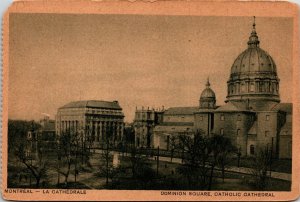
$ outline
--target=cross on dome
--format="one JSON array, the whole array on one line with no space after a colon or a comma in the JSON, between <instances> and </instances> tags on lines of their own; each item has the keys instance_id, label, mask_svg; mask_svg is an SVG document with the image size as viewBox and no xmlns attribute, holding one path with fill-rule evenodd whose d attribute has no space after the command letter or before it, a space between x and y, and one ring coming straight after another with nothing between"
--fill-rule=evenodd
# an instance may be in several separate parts
<instances>
[{"instance_id":1,"label":"cross on dome","mask_svg":"<svg viewBox=\"0 0 300 202\"><path fill-rule=\"evenodd\" d=\"M256 29L255 16L253 16L253 26L252 24L253 28L251 34L249 38L248 44L249 48L253 48L258 47L259 43L260 43L256 32Z\"/></svg>"},{"instance_id":2,"label":"cross on dome","mask_svg":"<svg viewBox=\"0 0 300 202\"><path fill-rule=\"evenodd\" d=\"M206 87L209 88L210 87L209 76L207 79Z\"/></svg>"}]
</instances>

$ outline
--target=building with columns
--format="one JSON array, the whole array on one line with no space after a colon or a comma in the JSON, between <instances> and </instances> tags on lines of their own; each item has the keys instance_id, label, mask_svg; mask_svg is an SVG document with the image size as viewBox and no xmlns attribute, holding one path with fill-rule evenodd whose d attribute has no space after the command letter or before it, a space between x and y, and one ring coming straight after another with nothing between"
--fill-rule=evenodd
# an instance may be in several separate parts
<instances>
[{"instance_id":1,"label":"building with columns","mask_svg":"<svg viewBox=\"0 0 300 202\"><path fill-rule=\"evenodd\" d=\"M122 141L123 136L124 124L124 115L118 101L114 101L110 102L108 101L89 100L85 101L79 101L71 102L59 108L56 117L56 133L58 136L64 132L71 131L76 132L82 136L86 141L88 137L93 143L93 147L100 147L104 144L107 137L111 139L115 145Z\"/></svg>"},{"instance_id":2,"label":"building with columns","mask_svg":"<svg viewBox=\"0 0 300 202\"><path fill-rule=\"evenodd\" d=\"M232 142L238 149L242 156L252 156L261 148L267 147L272 150L274 157L283 158L292 158L292 103L281 103L279 92L279 79L276 65L272 57L264 50L260 46L260 42L256 30L256 25L254 21L252 30L247 44L247 48L234 60L230 70L229 78L227 84L227 96L224 104L220 106L216 106L216 96L208 80L204 89L201 94L198 107L178 107L168 109L164 115L162 124L155 127L154 132L154 147L158 146L162 149L169 149L168 145L171 137L183 132L183 130L190 130L194 133L200 131L207 136L211 136L215 134L223 135L230 138ZM171 111L173 116L172 121L168 118L171 114L167 112ZM171 129L164 126L168 124ZM189 122L184 116L189 117Z\"/></svg>"}]
</instances>

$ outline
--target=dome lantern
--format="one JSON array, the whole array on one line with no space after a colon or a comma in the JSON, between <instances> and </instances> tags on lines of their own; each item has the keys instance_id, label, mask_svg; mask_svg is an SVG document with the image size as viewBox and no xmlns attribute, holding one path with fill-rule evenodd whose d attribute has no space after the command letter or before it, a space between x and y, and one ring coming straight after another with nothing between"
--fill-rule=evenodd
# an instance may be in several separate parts
<instances>
[{"instance_id":1,"label":"dome lantern","mask_svg":"<svg viewBox=\"0 0 300 202\"><path fill-rule=\"evenodd\" d=\"M253 48L258 47L260 42L259 41L258 36L256 32L255 15L254 17L254 21L252 27L253 25L253 28L251 34L249 38L248 45L249 48Z\"/></svg>"}]
</instances>

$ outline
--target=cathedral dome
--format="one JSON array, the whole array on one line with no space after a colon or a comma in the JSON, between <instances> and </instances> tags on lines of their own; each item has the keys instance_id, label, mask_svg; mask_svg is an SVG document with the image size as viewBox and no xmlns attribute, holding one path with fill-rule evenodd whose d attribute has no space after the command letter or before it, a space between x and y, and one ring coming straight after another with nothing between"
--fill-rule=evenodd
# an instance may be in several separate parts
<instances>
[{"instance_id":1,"label":"cathedral dome","mask_svg":"<svg viewBox=\"0 0 300 202\"><path fill-rule=\"evenodd\" d=\"M206 87L202 92L200 98L200 108L215 108L216 98L214 91L210 88L210 83L208 78L206 85Z\"/></svg>"},{"instance_id":2,"label":"cathedral dome","mask_svg":"<svg viewBox=\"0 0 300 202\"><path fill-rule=\"evenodd\" d=\"M260 42L257 35L255 26L256 25L254 20L252 31L249 38L248 44L248 48L240 54L235 60L231 68L231 72L230 77L227 83L228 86L227 101L243 101L248 100L272 101L279 102L279 79L277 76L276 64L270 55L265 51L258 46Z\"/></svg>"},{"instance_id":3,"label":"cathedral dome","mask_svg":"<svg viewBox=\"0 0 300 202\"><path fill-rule=\"evenodd\" d=\"M210 88L205 88L202 92L200 98L200 99L203 98L215 98L216 97L214 91Z\"/></svg>"},{"instance_id":4,"label":"cathedral dome","mask_svg":"<svg viewBox=\"0 0 300 202\"><path fill-rule=\"evenodd\" d=\"M276 75L277 74L275 62L269 54L260 48L261 47L255 46L257 47L250 47L241 53L236 59L233 64L231 68L231 74L240 74L259 73L259 72L266 73L272 73Z\"/></svg>"}]
</instances>

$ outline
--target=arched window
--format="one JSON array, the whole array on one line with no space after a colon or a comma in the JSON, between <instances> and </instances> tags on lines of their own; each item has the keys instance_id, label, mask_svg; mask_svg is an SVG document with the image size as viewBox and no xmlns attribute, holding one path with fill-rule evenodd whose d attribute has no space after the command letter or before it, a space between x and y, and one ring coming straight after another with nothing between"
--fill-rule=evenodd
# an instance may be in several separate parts
<instances>
[{"instance_id":1,"label":"arched window","mask_svg":"<svg viewBox=\"0 0 300 202\"><path fill-rule=\"evenodd\" d=\"M241 93L245 92L245 86L243 82L241 85L240 93L241 91Z\"/></svg>"},{"instance_id":2,"label":"arched window","mask_svg":"<svg viewBox=\"0 0 300 202\"><path fill-rule=\"evenodd\" d=\"M254 145L250 145L250 154L253 155L255 154L255 149Z\"/></svg>"},{"instance_id":3,"label":"arched window","mask_svg":"<svg viewBox=\"0 0 300 202\"><path fill-rule=\"evenodd\" d=\"M255 91L255 87L254 83L251 83L250 86L250 92L254 92Z\"/></svg>"},{"instance_id":4,"label":"arched window","mask_svg":"<svg viewBox=\"0 0 300 202\"><path fill-rule=\"evenodd\" d=\"M263 83L261 82L259 82L259 92L263 92Z\"/></svg>"}]
</instances>

